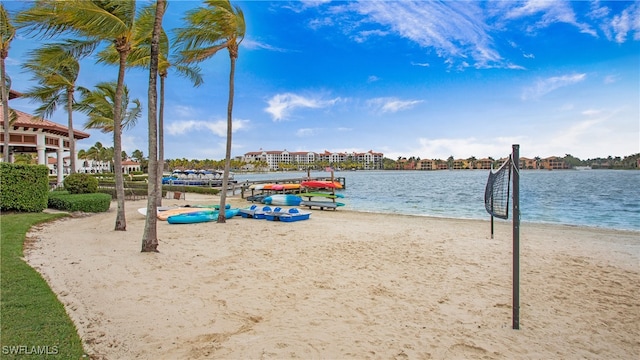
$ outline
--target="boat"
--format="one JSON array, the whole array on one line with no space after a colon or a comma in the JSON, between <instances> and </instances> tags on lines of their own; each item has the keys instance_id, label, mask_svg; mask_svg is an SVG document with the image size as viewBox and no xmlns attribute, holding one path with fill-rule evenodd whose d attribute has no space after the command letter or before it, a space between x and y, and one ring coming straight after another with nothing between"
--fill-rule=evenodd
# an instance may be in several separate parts
<instances>
[{"instance_id":1,"label":"boat","mask_svg":"<svg viewBox=\"0 0 640 360\"><path fill-rule=\"evenodd\" d=\"M301 211L296 208L292 208L285 211L277 206L273 211L267 212L265 214L265 219L269 221L293 222L298 221L305 220L309 219L311 212L305 211Z\"/></svg>"},{"instance_id":2,"label":"boat","mask_svg":"<svg viewBox=\"0 0 640 360\"><path fill-rule=\"evenodd\" d=\"M254 204L255 205L252 205L248 208L243 209L239 209L239 214L244 218L264 219L265 217L265 213L268 212L272 211L271 207L267 206L262 207Z\"/></svg>"},{"instance_id":3,"label":"boat","mask_svg":"<svg viewBox=\"0 0 640 360\"><path fill-rule=\"evenodd\" d=\"M313 180L308 180L300 183L301 187L315 188L322 189L320 188L331 189L342 189L343 187L341 183L337 181L333 181Z\"/></svg>"},{"instance_id":4,"label":"boat","mask_svg":"<svg viewBox=\"0 0 640 360\"><path fill-rule=\"evenodd\" d=\"M268 205L273 205L296 206L300 205L302 199L300 196L289 194L274 194L276 195L271 195L264 198L262 202Z\"/></svg>"},{"instance_id":5,"label":"boat","mask_svg":"<svg viewBox=\"0 0 640 360\"><path fill-rule=\"evenodd\" d=\"M332 199L339 198L344 198L344 194L337 194L322 192L305 192L303 193L299 193L298 195L302 197L312 198L313 197L320 197Z\"/></svg>"},{"instance_id":6,"label":"boat","mask_svg":"<svg viewBox=\"0 0 640 360\"><path fill-rule=\"evenodd\" d=\"M157 211L160 212L166 211L169 210L175 209L178 207L172 206L159 206L161 207L157 207ZM138 213L139 213L144 216L146 216L147 211L147 207L145 207L137 209Z\"/></svg>"},{"instance_id":7,"label":"boat","mask_svg":"<svg viewBox=\"0 0 640 360\"><path fill-rule=\"evenodd\" d=\"M193 212L174 215L168 217L167 219L168 223L173 224L182 224L199 223L211 221L215 221L218 219L220 212L219 210L204 210L200 209L200 211ZM225 209L225 218L229 219L237 215L240 209Z\"/></svg>"},{"instance_id":8,"label":"boat","mask_svg":"<svg viewBox=\"0 0 640 360\"><path fill-rule=\"evenodd\" d=\"M334 210L338 207L345 206L345 204L340 202L328 201L302 201L300 205L301 206L305 206L310 208L315 207L319 208L322 210L326 209L325 208Z\"/></svg>"}]
</instances>

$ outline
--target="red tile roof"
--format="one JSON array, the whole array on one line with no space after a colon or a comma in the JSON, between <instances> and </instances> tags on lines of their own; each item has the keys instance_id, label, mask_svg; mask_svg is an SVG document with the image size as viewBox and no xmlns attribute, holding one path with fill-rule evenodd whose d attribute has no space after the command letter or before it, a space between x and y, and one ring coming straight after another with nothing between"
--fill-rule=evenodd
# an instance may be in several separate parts
<instances>
[{"instance_id":1,"label":"red tile roof","mask_svg":"<svg viewBox=\"0 0 640 360\"><path fill-rule=\"evenodd\" d=\"M15 129L23 127L24 128L42 129L50 133L69 137L69 131L67 127L45 119L39 119L29 114L14 109L18 117L16 121L11 125ZM84 139L90 137L88 133L74 129L74 137L77 139ZM2 128L4 123L4 116L2 111L0 111L0 128Z\"/></svg>"}]
</instances>

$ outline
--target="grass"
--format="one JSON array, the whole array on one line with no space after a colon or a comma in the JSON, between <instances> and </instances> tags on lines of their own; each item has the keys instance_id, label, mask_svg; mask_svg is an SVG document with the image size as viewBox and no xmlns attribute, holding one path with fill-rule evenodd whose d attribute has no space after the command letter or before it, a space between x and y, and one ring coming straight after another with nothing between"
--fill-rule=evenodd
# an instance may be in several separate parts
<instances>
[{"instance_id":1,"label":"grass","mask_svg":"<svg viewBox=\"0 0 640 360\"><path fill-rule=\"evenodd\" d=\"M27 264L23 259L23 250L26 233L32 226L66 216L62 214L31 213L18 213L14 214L3 214L0 218L0 334L0 359L39 358L79 359L86 357L76 328L62 305L41 275Z\"/></svg>"}]
</instances>

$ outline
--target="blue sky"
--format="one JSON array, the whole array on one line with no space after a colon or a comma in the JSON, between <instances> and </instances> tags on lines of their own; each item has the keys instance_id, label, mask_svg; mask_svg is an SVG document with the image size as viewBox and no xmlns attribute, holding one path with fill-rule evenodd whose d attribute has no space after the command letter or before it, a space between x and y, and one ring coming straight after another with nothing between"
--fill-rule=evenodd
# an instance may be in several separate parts
<instances>
[{"instance_id":1,"label":"blue sky","mask_svg":"<svg viewBox=\"0 0 640 360\"><path fill-rule=\"evenodd\" d=\"M573 155L582 159L612 156L625 156L640 152L640 3L621 1L443 1L317 1L234 1L244 11L248 34L241 46L237 63L233 126L233 156L260 150L354 152L379 151L389 158L407 157L434 158L503 157L510 153L512 144L520 144L521 157ZM201 64L205 83L197 89L175 73L168 76L165 115L165 158L224 159L229 62L226 50ZM44 42L20 32L11 45L6 68L16 91L25 91L34 85L20 66L26 52ZM117 68L97 66L91 58L83 63L79 84L86 87L116 79ZM148 155L146 110L135 128L123 132L123 149L129 153L137 149ZM201 4L197 1L170 1L163 27L172 35L171 28L182 26L183 12ZM125 78L132 97L139 98L146 108L148 74L141 70L129 70ZM78 143L80 150L99 142L112 147L112 136L88 129L91 137ZM12 100L12 107L28 112L38 106L25 100ZM61 109L50 119L66 125L66 115ZM26 2L4 2L9 10L24 8ZM74 118L75 127L81 129L87 118L78 113Z\"/></svg>"}]
</instances>

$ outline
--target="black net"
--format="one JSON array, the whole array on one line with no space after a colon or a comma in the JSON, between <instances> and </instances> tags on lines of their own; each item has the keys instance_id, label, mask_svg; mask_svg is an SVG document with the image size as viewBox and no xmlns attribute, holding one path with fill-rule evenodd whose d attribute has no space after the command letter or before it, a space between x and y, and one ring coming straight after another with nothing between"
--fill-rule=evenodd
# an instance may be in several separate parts
<instances>
[{"instance_id":1,"label":"black net","mask_svg":"<svg viewBox=\"0 0 640 360\"><path fill-rule=\"evenodd\" d=\"M509 158L495 173L490 170L489 176L485 190L485 207L488 213L495 217L504 219L508 219L509 193L510 189L511 167L511 159Z\"/></svg>"}]
</instances>

